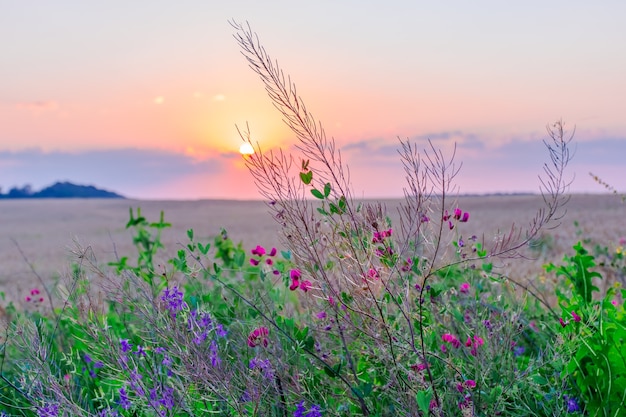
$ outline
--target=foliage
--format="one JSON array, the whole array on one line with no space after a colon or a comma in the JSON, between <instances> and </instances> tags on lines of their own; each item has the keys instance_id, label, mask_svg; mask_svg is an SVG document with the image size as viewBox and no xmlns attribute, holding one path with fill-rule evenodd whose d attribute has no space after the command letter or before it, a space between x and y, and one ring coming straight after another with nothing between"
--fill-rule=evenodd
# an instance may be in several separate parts
<instances>
[{"instance_id":1,"label":"foliage","mask_svg":"<svg viewBox=\"0 0 626 417\"><path fill-rule=\"evenodd\" d=\"M27 296L28 310L12 310L2 343L0 400L9 415L44 416L198 416L212 414L231 416L494 416L617 415L624 400L624 310L615 288L597 298L595 259L580 243L562 265L546 267L561 278L555 289L559 306L550 305L511 277L493 272L494 258L520 256L531 241L542 245L541 229L556 222L566 201L564 171L569 160L568 139L561 121L548 127L547 149L550 158L541 181L545 204L525 229L514 228L491 239L473 225L470 213L459 207L451 196L458 167L433 145L421 152L411 142L401 142L400 154L408 179L401 224L392 224L381 204L354 201L340 155L275 62L271 60L249 27L235 25L239 44L279 110L300 141L301 159L297 165L292 155L257 152L245 160L274 217L281 224L286 251L265 247L259 242L234 243L224 229L210 242L197 240L193 230L186 231L188 240L168 262L157 261L164 255L160 232L169 226L162 214L156 223L131 209L127 228L134 230L136 263L125 254L104 268L85 251L81 252L68 285L59 287L56 295L66 302L52 312L44 310L44 296L34 287Z\"/></svg>"}]
</instances>

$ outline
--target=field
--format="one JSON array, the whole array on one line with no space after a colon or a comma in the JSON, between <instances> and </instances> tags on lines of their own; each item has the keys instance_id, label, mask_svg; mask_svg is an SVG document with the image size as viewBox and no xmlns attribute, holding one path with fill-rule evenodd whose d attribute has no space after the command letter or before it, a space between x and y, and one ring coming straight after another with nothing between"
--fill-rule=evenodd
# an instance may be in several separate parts
<instances>
[{"instance_id":1,"label":"field","mask_svg":"<svg viewBox=\"0 0 626 417\"><path fill-rule=\"evenodd\" d=\"M131 232L125 228L130 208L140 208L149 221L158 221L161 209L165 214L165 221L173 225L163 232L163 241L167 249L163 260L177 251L186 240L186 229L193 228L198 241L210 241L224 228L235 242L243 242L244 248L250 249L258 245L282 247L278 227L264 203L259 201L143 201L120 200L0 200L0 291L6 292L6 301L12 300L19 304L27 292L40 283L24 258L30 262L39 276L51 287L58 277L67 276L71 262L78 261L73 253L78 247L88 248L100 265L116 260L116 255L134 257ZM567 211L558 228L545 230L539 246L525 252L530 259L515 259L495 262L494 266L517 279L524 278L533 279L542 273L541 265L547 261L559 261L575 242L583 236L612 248L616 247L620 238L626 236L624 217L626 207L619 198L611 195L573 195L567 207ZM487 242L496 238L498 231L508 232L512 224L526 226L541 203L540 196L483 196L479 197L458 197L458 206L472 214L466 228ZM385 204L392 219L397 219L398 200L387 200Z\"/></svg>"}]
</instances>

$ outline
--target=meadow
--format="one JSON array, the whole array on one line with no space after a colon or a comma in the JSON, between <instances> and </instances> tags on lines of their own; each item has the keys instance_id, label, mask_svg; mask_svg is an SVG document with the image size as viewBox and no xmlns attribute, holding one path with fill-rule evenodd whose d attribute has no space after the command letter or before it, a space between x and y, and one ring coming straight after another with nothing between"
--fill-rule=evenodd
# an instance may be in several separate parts
<instances>
[{"instance_id":1,"label":"meadow","mask_svg":"<svg viewBox=\"0 0 626 417\"><path fill-rule=\"evenodd\" d=\"M626 322L623 285L626 275L623 200L614 195L568 195L569 136L560 121L548 125L544 171L540 177L541 195L456 197L454 179L459 173L453 160L429 143L423 149L407 141L400 142L399 156L406 173L407 198L391 201L359 201L354 198L340 154L296 93L295 87L268 55L249 26L233 23L242 52L265 86L268 95L298 139L299 156L259 149L244 160L265 202L79 200L1 201L4 234L0 247L5 295L0 351L0 416L251 416L310 417L333 416L624 416L626 399ZM239 131L253 147L249 132Z\"/></svg>"},{"instance_id":2,"label":"meadow","mask_svg":"<svg viewBox=\"0 0 626 417\"><path fill-rule=\"evenodd\" d=\"M116 260L116 254L128 254L134 251L131 232L125 228L130 210L140 208L147 218L156 220L162 210L172 227L163 231L162 240L166 249L161 256L162 263L173 256L185 242L186 231L192 228L200 239L211 240L225 228L232 240L250 250L258 244L280 248L284 246L280 234L280 227L263 201L231 201L221 200L181 201L151 201L104 199L45 199L41 200L7 200L0 202L0 222L3 226L0 244L0 290L6 294L6 300L20 304L31 287L41 284L28 263L49 287L71 271L71 264L78 262L75 252L78 246L91 248L97 263L103 266ZM527 258L503 260L495 266L518 278L534 279L543 274L542 265L548 262L559 262L577 240L584 238L597 243L604 242L613 249L619 246L620 239L626 237L626 228L622 227L625 207L619 198L611 194L572 195L558 227L543 231L541 238L528 247L524 254ZM491 196L457 196L458 204L471 211L473 231L489 240L495 239L499 232L506 232L513 224L526 225L543 202L539 195L495 195ZM382 200L394 224L398 222L398 200Z\"/></svg>"}]
</instances>

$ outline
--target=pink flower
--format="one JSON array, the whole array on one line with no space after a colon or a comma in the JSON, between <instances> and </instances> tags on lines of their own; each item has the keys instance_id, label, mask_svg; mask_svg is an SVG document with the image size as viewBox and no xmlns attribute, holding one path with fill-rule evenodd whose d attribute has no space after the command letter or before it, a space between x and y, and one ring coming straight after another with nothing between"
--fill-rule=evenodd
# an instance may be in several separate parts
<instances>
[{"instance_id":1,"label":"pink flower","mask_svg":"<svg viewBox=\"0 0 626 417\"><path fill-rule=\"evenodd\" d=\"M269 253L268 255L273 257L274 256L277 254L277 250L274 246Z\"/></svg>"},{"instance_id":2,"label":"pink flower","mask_svg":"<svg viewBox=\"0 0 626 417\"><path fill-rule=\"evenodd\" d=\"M445 212L443 216L442 215L442 219L444 222L449 220L451 216L449 215L448 210L445 210Z\"/></svg>"},{"instance_id":3,"label":"pink flower","mask_svg":"<svg viewBox=\"0 0 626 417\"><path fill-rule=\"evenodd\" d=\"M40 293L40 292L37 288L33 288L30 292L31 296L39 295Z\"/></svg>"},{"instance_id":4,"label":"pink flower","mask_svg":"<svg viewBox=\"0 0 626 417\"><path fill-rule=\"evenodd\" d=\"M472 389L476 387L476 383L475 381L470 379L471 380L466 380L464 383L465 387Z\"/></svg>"},{"instance_id":5,"label":"pink flower","mask_svg":"<svg viewBox=\"0 0 626 417\"><path fill-rule=\"evenodd\" d=\"M262 256L265 255L266 251L265 248L259 245L257 245L256 248L252 249L251 253L254 255Z\"/></svg>"},{"instance_id":6,"label":"pink flower","mask_svg":"<svg viewBox=\"0 0 626 417\"><path fill-rule=\"evenodd\" d=\"M563 318L559 318L559 322L560 324L563 328L566 327L569 322L564 321Z\"/></svg>"},{"instance_id":7,"label":"pink flower","mask_svg":"<svg viewBox=\"0 0 626 417\"><path fill-rule=\"evenodd\" d=\"M247 342L249 347L255 347L261 344L265 347L267 347L268 343L267 337L270 331L265 327L262 326L254 330L249 334Z\"/></svg>"},{"instance_id":8,"label":"pink flower","mask_svg":"<svg viewBox=\"0 0 626 417\"><path fill-rule=\"evenodd\" d=\"M26 302L29 302L33 299L29 296L26 296L25 299Z\"/></svg>"},{"instance_id":9,"label":"pink flower","mask_svg":"<svg viewBox=\"0 0 626 417\"><path fill-rule=\"evenodd\" d=\"M446 353L447 351L446 345L444 344L443 343L440 347L440 350L443 352L441 353Z\"/></svg>"},{"instance_id":10,"label":"pink flower","mask_svg":"<svg viewBox=\"0 0 626 417\"><path fill-rule=\"evenodd\" d=\"M273 260L271 258L267 258L266 260L266 264L269 265L273 265Z\"/></svg>"},{"instance_id":11,"label":"pink flower","mask_svg":"<svg viewBox=\"0 0 626 417\"><path fill-rule=\"evenodd\" d=\"M617 300L618 299L614 299L611 301L612 302L610 303L616 307L618 307L618 303L619 304Z\"/></svg>"},{"instance_id":12,"label":"pink flower","mask_svg":"<svg viewBox=\"0 0 626 417\"><path fill-rule=\"evenodd\" d=\"M306 293L312 286L311 282L308 280L304 280L300 285L301 290L305 292Z\"/></svg>"},{"instance_id":13,"label":"pink flower","mask_svg":"<svg viewBox=\"0 0 626 417\"><path fill-rule=\"evenodd\" d=\"M453 335L448 333L446 333L442 335L442 340L445 342L450 343L453 347L458 348L461 346L461 342Z\"/></svg>"},{"instance_id":14,"label":"pink flower","mask_svg":"<svg viewBox=\"0 0 626 417\"><path fill-rule=\"evenodd\" d=\"M460 222L467 222L469 220L469 216L470 216L469 212L464 212L462 218L461 217Z\"/></svg>"},{"instance_id":15,"label":"pink flower","mask_svg":"<svg viewBox=\"0 0 626 417\"><path fill-rule=\"evenodd\" d=\"M290 272L290 278L292 282L289 288L292 292L293 291L298 288L299 284L299 279L301 278L301 274L300 270L296 269L292 269Z\"/></svg>"},{"instance_id":16,"label":"pink flower","mask_svg":"<svg viewBox=\"0 0 626 417\"><path fill-rule=\"evenodd\" d=\"M329 296L328 299L329 304L332 306L335 304L334 298L331 296Z\"/></svg>"},{"instance_id":17,"label":"pink flower","mask_svg":"<svg viewBox=\"0 0 626 417\"><path fill-rule=\"evenodd\" d=\"M458 220L461 218L462 214L462 210L459 208L455 208L454 211L454 218Z\"/></svg>"},{"instance_id":18,"label":"pink flower","mask_svg":"<svg viewBox=\"0 0 626 417\"><path fill-rule=\"evenodd\" d=\"M316 314L316 318L320 319L324 319L328 316L327 315L325 311L321 311Z\"/></svg>"},{"instance_id":19,"label":"pink flower","mask_svg":"<svg viewBox=\"0 0 626 417\"><path fill-rule=\"evenodd\" d=\"M259 265L259 260L255 259L256 258L252 258L250 259L250 263L252 266L256 266Z\"/></svg>"},{"instance_id":20,"label":"pink flower","mask_svg":"<svg viewBox=\"0 0 626 417\"><path fill-rule=\"evenodd\" d=\"M474 336L474 342L476 346L480 346L484 345L484 341L482 337L478 336Z\"/></svg>"},{"instance_id":21,"label":"pink flower","mask_svg":"<svg viewBox=\"0 0 626 417\"><path fill-rule=\"evenodd\" d=\"M448 221L448 225L450 230L452 230L454 227L454 223L453 225L452 221Z\"/></svg>"},{"instance_id":22,"label":"pink flower","mask_svg":"<svg viewBox=\"0 0 626 417\"><path fill-rule=\"evenodd\" d=\"M580 322L581 320L581 316L580 316L573 311L572 310L571 314L573 318L574 321L576 322Z\"/></svg>"},{"instance_id":23,"label":"pink flower","mask_svg":"<svg viewBox=\"0 0 626 417\"><path fill-rule=\"evenodd\" d=\"M465 341L465 346L468 347L472 346L472 341L470 337L469 336L466 342Z\"/></svg>"},{"instance_id":24,"label":"pink flower","mask_svg":"<svg viewBox=\"0 0 626 417\"><path fill-rule=\"evenodd\" d=\"M468 294L470 289L470 284L466 282L464 283L462 283L459 288L459 291L464 294Z\"/></svg>"}]
</instances>

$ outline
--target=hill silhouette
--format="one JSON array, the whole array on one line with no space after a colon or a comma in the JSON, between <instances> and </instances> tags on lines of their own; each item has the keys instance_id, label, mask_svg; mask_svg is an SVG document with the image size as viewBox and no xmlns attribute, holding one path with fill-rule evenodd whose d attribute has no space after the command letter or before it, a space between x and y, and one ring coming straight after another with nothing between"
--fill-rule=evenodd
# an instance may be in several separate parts
<instances>
[{"instance_id":1,"label":"hill silhouette","mask_svg":"<svg viewBox=\"0 0 626 417\"><path fill-rule=\"evenodd\" d=\"M16 187L11 188L7 194L0 193L0 199L13 199L36 198L126 198L119 194L97 188L91 185L79 185L68 182L58 182L34 193L30 185L26 185L22 188Z\"/></svg>"}]
</instances>

